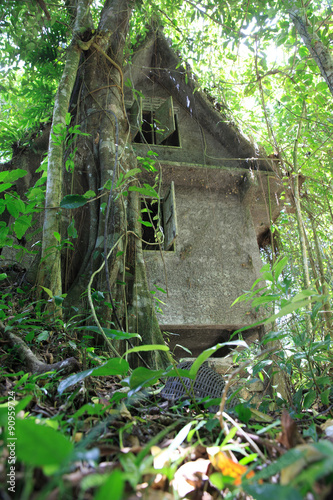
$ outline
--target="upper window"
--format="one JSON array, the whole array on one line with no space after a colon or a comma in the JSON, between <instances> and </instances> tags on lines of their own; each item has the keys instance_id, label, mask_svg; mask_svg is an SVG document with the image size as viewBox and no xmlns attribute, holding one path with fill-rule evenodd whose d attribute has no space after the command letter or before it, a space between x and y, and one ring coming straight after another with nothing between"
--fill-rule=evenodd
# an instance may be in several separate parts
<instances>
[{"instance_id":1,"label":"upper window","mask_svg":"<svg viewBox=\"0 0 333 500\"><path fill-rule=\"evenodd\" d=\"M158 107L156 107L151 104L150 109L143 109L142 98L135 100L128 112L131 126L131 130L134 143L142 143L176 147L180 147L180 141L177 117L174 111L172 98L171 96Z\"/></svg>"}]
</instances>

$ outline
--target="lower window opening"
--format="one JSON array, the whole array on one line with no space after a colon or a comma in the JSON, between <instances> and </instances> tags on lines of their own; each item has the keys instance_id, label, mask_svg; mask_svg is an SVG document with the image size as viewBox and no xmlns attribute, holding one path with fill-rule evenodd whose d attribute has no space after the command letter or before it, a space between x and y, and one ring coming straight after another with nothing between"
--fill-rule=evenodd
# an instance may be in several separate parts
<instances>
[{"instance_id":1,"label":"lower window opening","mask_svg":"<svg viewBox=\"0 0 333 500\"><path fill-rule=\"evenodd\" d=\"M142 246L143 250L155 251L160 249L168 251L175 251L175 246L173 242L169 249L165 249L164 242L164 237L165 231L163 225L163 200L158 201L156 200L145 199L141 201L141 218L143 222L151 223L155 227L147 226L142 223L142 240L143 238ZM161 244L158 243L158 238L160 238Z\"/></svg>"}]
</instances>

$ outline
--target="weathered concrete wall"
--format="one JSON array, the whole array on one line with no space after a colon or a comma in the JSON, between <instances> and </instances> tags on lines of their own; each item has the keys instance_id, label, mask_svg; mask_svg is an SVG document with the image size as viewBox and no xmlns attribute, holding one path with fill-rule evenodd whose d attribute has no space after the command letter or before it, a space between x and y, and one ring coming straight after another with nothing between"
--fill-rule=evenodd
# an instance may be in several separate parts
<instances>
[{"instance_id":1,"label":"weathered concrete wall","mask_svg":"<svg viewBox=\"0 0 333 500\"><path fill-rule=\"evenodd\" d=\"M255 231L248 207L242 203L240 194L235 188L235 194L211 187L207 188L198 185L188 186L176 184L175 188L178 225L178 235L175 252L163 252L163 261L159 252L146 250L144 254L147 270L148 278L151 289L155 289L154 284L166 289L165 268L166 270L169 295L163 308L164 313L159 319L162 328L167 329L174 327L194 325L233 330L252 323L256 320L253 314L248 312L243 303L230 308L231 304L244 290L248 290L259 275L259 271L262 265L260 258ZM224 172L219 171L216 175L223 178Z\"/></svg>"}]
</instances>

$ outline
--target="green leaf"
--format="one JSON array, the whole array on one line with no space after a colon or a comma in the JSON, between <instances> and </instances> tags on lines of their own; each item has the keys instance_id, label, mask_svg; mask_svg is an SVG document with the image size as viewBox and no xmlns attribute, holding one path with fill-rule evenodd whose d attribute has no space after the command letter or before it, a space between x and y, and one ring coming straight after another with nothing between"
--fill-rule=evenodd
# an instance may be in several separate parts
<instances>
[{"instance_id":1,"label":"green leaf","mask_svg":"<svg viewBox=\"0 0 333 500\"><path fill-rule=\"evenodd\" d=\"M156 198L160 197L158 195L158 194L153 187L147 184L144 184L144 187L142 188L135 186L129 186L128 190L138 192L144 196Z\"/></svg>"},{"instance_id":2,"label":"green leaf","mask_svg":"<svg viewBox=\"0 0 333 500\"><path fill-rule=\"evenodd\" d=\"M127 178L132 176L133 178L136 174L141 173L141 169L139 168L135 168L130 170L125 174L125 175L124 179L128 179Z\"/></svg>"},{"instance_id":3,"label":"green leaf","mask_svg":"<svg viewBox=\"0 0 333 500\"><path fill-rule=\"evenodd\" d=\"M87 199L90 199L95 197L96 195L96 194L93 190L89 190L85 192L83 196Z\"/></svg>"},{"instance_id":4,"label":"green leaf","mask_svg":"<svg viewBox=\"0 0 333 500\"><path fill-rule=\"evenodd\" d=\"M32 215L27 216L25 215L21 215L23 216L17 218L14 223L13 226L14 231L17 238L20 239L23 237L27 230L31 227Z\"/></svg>"},{"instance_id":5,"label":"green leaf","mask_svg":"<svg viewBox=\"0 0 333 500\"><path fill-rule=\"evenodd\" d=\"M100 487L94 497L94 500L104 500L108 499L117 500L121 500L125 497L123 495L125 484L124 474L118 469L115 469L106 479L104 484Z\"/></svg>"},{"instance_id":6,"label":"green leaf","mask_svg":"<svg viewBox=\"0 0 333 500\"><path fill-rule=\"evenodd\" d=\"M243 487L244 491L257 500L266 500L270 498L276 500L302 500L303 496L295 489L290 486L283 486L276 484L258 484L244 484Z\"/></svg>"},{"instance_id":7,"label":"green leaf","mask_svg":"<svg viewBox=\"0 0 333 500\"><path fill-rule=\"evenodd\" d=\"M37 424L34 420L22 419L16 419L15 435L17 442L16 450L17 458L27 465L44 467L50 465L59 466L68 459L72 452L73 448L73 444L61 433L48 426Z\"/></svg>"},{"instance_id":8,"label":"green leaf","mask_svg":"<svg viewBox=\"0 0 333 500\"><path fill-rule=\"evenodd\" d=\"M281 309L278 313L271 316L267 319L262 322L265 323L271 322L278 318L285 316L295 311L304 307L306 307L310 304L308 300L304 300L302 301L297 302L293 303L290 303Z\"/></svg>"},{"instance_id":9,"label":"green leaf","mask_svg":"<svg viewBox=\"0 0 333 500\"><path fill-rule=\"evenodd\" d=\"M331 390L332 389L328 388L320 394L320 399L322 403L323 404L328 406L329 404L329 398Z\"/></svg>"},{"instance_id":10,"label":"green leaf","mask_svg":"<svg viewBox=\"0 0 333 500\"><path fill-rule=\"evenodd\" d=\"M82 372L70 376L64 380L59 384L58 391L60 394L69 387L79 382L88 376L101 376L120 375L124 375L129 370L129 365L127 361L121 358L111 358L104 364L102 366L86 370Z\"/></svg>"},{"instance_id":11,"label":"green leaf","mask_svg":"<svg viewBox=\"0 0 333 500\"><path fill-rule=\"evenodd\" d=\"M264 295L254 298L251 303L251 307L256 307L263 304L266 304L277 301L279 298L280 300L280 296L279 294L275 294L273 295Z\"/></svg>"},{"instance_id":12,"label":"green leaf","mask_svg":"<svg viewBox=\"0 0 333 500\"><path fill-rule=\"evenodd\" d=\"M219 490L223 490L225 487L226 485L225 476L221 474L223 473L217 472L213 472L209 477L210 482Z\"/></svg>"},{"instance_id":13,"label":"green leaf","mask_svg":"<svg viewBox=\"0 0 333 500\"><path fill-rule=\"evenodd\" d=\"M102 328L106 336L109 338L120 340L124 340L134 338L142 339L140 335L136 333L132 333L124 332L118 330L106 328ZM97 333L100 333L99 327L95 326L84 326L79 328L81 330L88 330L93 331Z\"/></svg>"},{"instance_id":14,"label":"green leaf","mask_svg":"<svg viewBox=\"0 0 333 500\"><path fill-rule=\"evenodd\" d=\"M60 203L60 207L62 208L69 209L73 209L78 208L85 205L87 203L87 199L85 196L81 195L74 194L72 195L66 195L62 200Z\"/></svg>"},{"instance_id":15,"label":"green leaf","mask_svg":"<svg viewBox=\"0 0 333 500\"><path fill-rule=\"evenodd\" d=\"M4 181L12 183L19 179L23 177L27 174L27 170L22 169L18 168L18 169L8 171L4 171L0 172L0 182L4 182Z\"/></svg>"},{"instance_id":16,"label":"green leaf","mask_svg":"<svg viewBox=\"0 0 333 500\"><path fill-rule=\"evenodd\" d=\"M287 265L288 261L288 256L284 256L282 259L275 263L273 269L275 280L277 281L281 274L285 266Z\"/></svg>"},{"instance_id":17,"label":"green leaf","mask_svg":"<svg viewBox=\"0 0 333 500\"><path fill-rule=\"evenodd\" d=\"M12 197L8 197L6 200L6 204L8 212L12 215L15 219L19 217L20 211L20 205L17 199Z\"/></svg>"},{"instance_id":18,"label":"green leaf","mask_svg":"<svg viewBox=\"0 0 333 500\"><path fill-rule=\"evenodd\" d=\"M130 353L139 352L145 352L157 350L162 351L167 351L171 350L165 345L159 344L155 344L153 345L148 345L138 346L130 349L126 351L126 355Z\"/></svg>"},{"instance_id":19,"label":"green leaf","mask_svg":"<svg viewBox=\"0 0 333 500\"><path fill-rule=\"evenodd\" d=\"M0 192L2 192L12 187L13 184L11 183L5 183L1 185L0 186Z\"/></svg>"},{"instance_id":20,"label":"green leaf","mask_svg":"<svg viewBox=\"0 0 333 500\"><path fill-rule=\"evenodd\" d=\"M326 82L321 82L316 85L316 90L320 92L320 91L324 91L328 89L328 86Z\"/></svg>"},{"instance_id":21,"label":"green leaf","mask_svg":"<svg viewBox=\"0 0 333 500\"><path fill-rule=\"evenodd\" d=\"M63 303L67 294L65 294L62 296L56 295L52 298L54 298L54 302L57 306L61 306Z\"/></svg>"},{"instance_id":22,"label":"green leaf","mask_svg":"<svg viewBox=\"0 0 333 500\"><path fill-rule=\"evenodd\" d=\"M265 359L267 360L262 360L255 364L254 368L253 366L253 371L252 373L254 377L266 367L271 365L272 364L272 360L269 360Z\"/></svg>"},{"instance_id":23,"label":"green leaf","mask_svg":"<svg viewBox=\"0 0 333 500\"><path fill-rule=\"evenodd\" d=\"M67 232L69 237L74 239L77 238L78 234L76 229L75 227L75 223L74 218L69 225L67 229Z\"/></svg>"},{"instance_id":24,"label":"green leaf","mask_svg":"<svg viewBox=\"0 0 333 500\"><path fill-rule=\"evenodd\" d=\"M245 407L243 404L236 405L233 409L238 416L239 419L246 424L248 423L251 418L252 414L250 408Z\"/></svg>"},{"instance_id":25,"label":"green leaf","mask_svg":"<svg viewBox=\"0 0 333 500\"><path fill-rule=\"evenodd\" d=\"M309 289L305 289L295 295L291 300L292 303L294 303L302 300L307 297L315 296L318 297L318 293L316 291Z\"/></svg>"},{"instance_id":26,"label":"green leaf","mask_svg":"<svg viewBox=\"0 0 333 500\"><path fill-rule=\"evenodd\" d=\"M91 403L87 403L80 407L78 411L75 412L72 416L73 419L76 419L81 416L85 413L89 415L100 415L103 411L103 405L98 403L96 404Z\"/></svg>"},{"instance_id":27,"label":"green leaf","mask_svg":"<svg viewBox=\"0 0 333 500\"><path fill-rule=\"evenodd\" d=\"M55 135L59 135L63 133L65 128L65 125L63 123L59 123L53 126L53 131Z\"/></svg>"},{"instance_id":28,"label":"green leaf","mask_svg":"<svg viewBox=\"0 0 333 500\"><path fill-rule=\"evenodd\" d=\"M161 376L165 374L165 370L161 369L162 370L152 370L145 367L139 367L135 369L131 375L126 381L131 389L139 390L143 387L146 387L153 384L157 382ZM129 393L130 396L133 393Z\"/></svg>"},{"instance_id":29,"label":"green leaf","mask_svg":"<svg viewBox=\"0 0 333 500\"><path fill-rule=\"evenodd\" d=\"M310 390L305 396L303 405L305 409L309 409L312 406L316 399L317 395L315 390Z\"/></svg>"},{"instance_id":30,"label":"green leaf","mask_svg":"<svg viewBox=\"0 0 333 500\"><path fill-rule=\"evenodd\" d=\"M219 343L212 347L207 349L200 354L196 359L190 369L190 375L195 377L200 367L204 362L207 359L219 349L226 346L240 346L244 347L248 349L249 347L246 343L246 342L241 340L237 340L235 341L220 343Z\"/></svg>"},{"instance_id":31,"label":"green leaf","mask_svg":"<svg viewBox=\"0 0 333 500\"><path fill-rule=\"evenodd\" d=\"M138 218L138 222L139 222L143 225L147 227L153 227L153 224L148 221L145 221L140 218Z\"/></svg>"},{"instance_id":32,"label":"green leaf","mask_svg":"<svg viewBox=\"0 0 333 500\"><path fill-rule=\"evenodd\" d=\"M65 120L66 125L68 126L70 124L71 120L71 115L70 113L66 113Z\"/></svg>"},{"instance_id":33,"label":"green leaf","mask_svg":"<svg viewBox=\"0 0 333 500\"><path fill-rule=\"evenodd\" d=\"M43 290L47 293L47 296L48 294L50 298L53 298L53 294L51 290L45 287L40 285Z\"/></svg>"},{"instance_id":34,"label":"green leaf","mask_svg":"<svg viewBox=\"0 0 333 500\"><path fill-rule=\"evenodd\" d=\"M37 342L46 341L48 340L49 336L50 335L48 331L44 331L42 332L37 336L36 340Z\"/></svg>"},{"instance_id":35,"label":"green leaf","mask_svg":"<svg viewBox=\"0 0 333 500\"><path fill-rule=\"evenodd\" d=\"M53 234L55 238L58 242L61 242L61 236L58 232L54 231Z\"/></svg>"}]
</instances>

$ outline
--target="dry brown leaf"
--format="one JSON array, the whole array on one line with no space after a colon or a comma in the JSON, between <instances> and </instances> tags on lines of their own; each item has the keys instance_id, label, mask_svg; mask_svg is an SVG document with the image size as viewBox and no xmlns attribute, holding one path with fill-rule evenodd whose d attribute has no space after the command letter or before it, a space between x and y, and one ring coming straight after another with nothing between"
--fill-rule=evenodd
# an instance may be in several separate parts
<instances>
[{"instance_id":1,"label":"dry brown leaf","mask_svg":"<svg viewBox=\"0 0 333 500\"><path fill-rule=\"evenodd\" d=\"M151 487L156 490L163 490L163 492L166 488L167 482L167 477L164 475L160 473L158 473L155 477Z\"/></svg>"},{"instance_id":2,"label":"dry brown leaf","mask_svg":"<svg viewBox=\"0 0 333 500\"><path fill-rule=\"evenodd\" d=\"M282 433L278 436L277 441L281 444L288 449L294 448L296 445L304 443L304 441L298 431L296 423L291 417L288 412L284 409L281 419Z\"/></svg>"},{"instance_id":3,"label":"dry brown leaf","mask_svg":"<svg viewBox=\"0 0 333 500\"><path fill-rule=\"evenodd\" d=\"M120 411L120 415L124 418L128 419L129 420L133 420L133 418L131 414L125 405L123 401L122 403L121 401L119 409Z\"/></svg>"}]
</instances>

